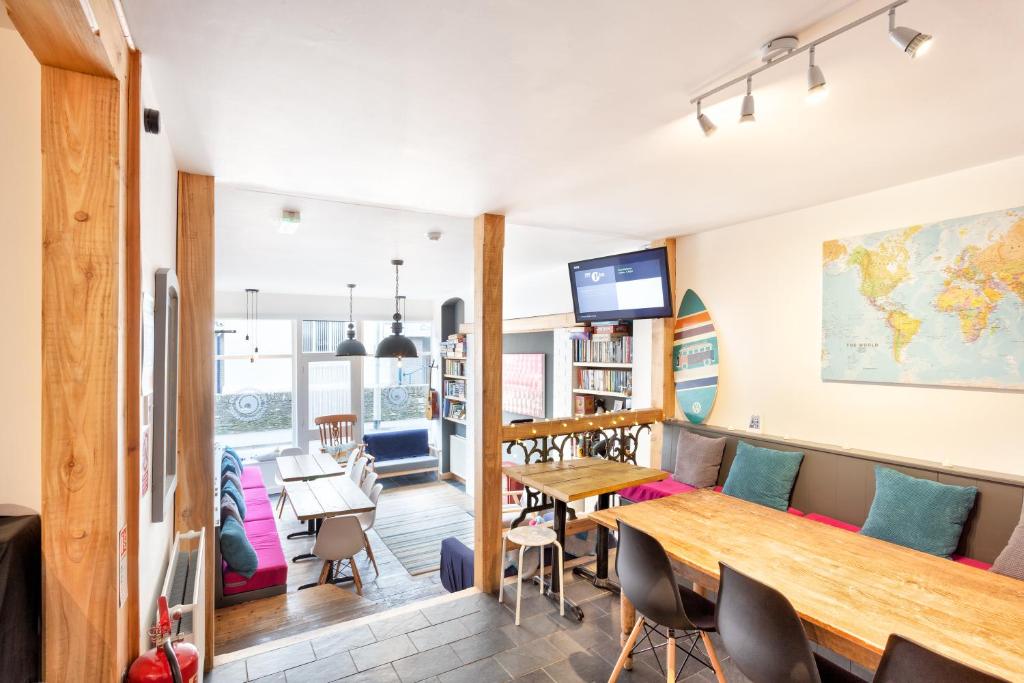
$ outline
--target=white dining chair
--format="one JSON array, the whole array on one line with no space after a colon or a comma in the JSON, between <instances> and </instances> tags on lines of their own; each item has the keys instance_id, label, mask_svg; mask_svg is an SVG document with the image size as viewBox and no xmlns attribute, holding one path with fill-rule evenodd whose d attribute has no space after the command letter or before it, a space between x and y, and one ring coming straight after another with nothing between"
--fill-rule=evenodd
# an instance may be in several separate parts
<instances>
[{"instance_id":1,"label":"white dining chair","mask_svg":"<svg viewBox=\"0 0 1024 683\"><path fill-rule=\"evenodd\" d=\"M378 476L376 472L368 469L365 473L360 487L364 494L369 496L378 480Z\"/></svg>"},{"instance_id":2,"label":"white dining chair","mask_svg":"<svg viewBox=\"0 0 1024 683\"><path fill-rule=\"evenodd\" d=\"M362 582L355 559L357 553L367 547L359 519L354 514L325 518L313 545L312 554L324 562L318 583L323 584L334 581L335 575L335 564L347 560L351 569L357 593L362 595Z\"/></svg>"},{"instance_id":3,"label":"white dining chair","mask_svg":"<svg viewBox=\"0 0 1024 683\"><path fill-rule=\"evenodd\" d=\"M287 499L287 495L286 484L281 477L279 469L275 473L275 485L280 486L280 492L277 507L278 519L282 517ZM288 447L280 450L278 457L300 455L304 454L303 449L296 447Z\"/></svg>"},{"instance_id":4,"label":"white dining chair","mask_svg":"<svg viewBox=\"0 0 1024 683\"><path fill-rule=\"evenodd\" d=\"M363 477L367 464L367 459L358 456L355 461L348 469L349 476L357 485L361 485Z\"/></svg>"},{"instance_id":5,"label":"white dining chair","mask_svg":"<svg viewBox=\"0 0 1024 683\"><path fill-rule=\"evenodd\" d=\"M379 571L367 532L374 527L379 498L383 489L383 483L375 483L369 493L368 496L374 506L372 510L354 515L359 521L368 556L374 568L377 575L379 576ZM375 472L370 474L376 476Z\"/></svg>"}]
</instances>

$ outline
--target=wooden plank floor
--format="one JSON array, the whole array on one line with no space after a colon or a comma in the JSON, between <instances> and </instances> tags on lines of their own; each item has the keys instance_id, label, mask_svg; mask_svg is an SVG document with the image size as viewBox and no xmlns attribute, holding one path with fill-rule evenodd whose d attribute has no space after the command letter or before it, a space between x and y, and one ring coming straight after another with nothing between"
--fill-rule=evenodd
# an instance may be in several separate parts
<instances>
[{"instance_id":1,"label":"wooden plank floor","mask_svg":"<svg viewBox=\"0 0 1024 683\"><path fill-rule=\"evenodd\" d=\"M289 564L288 589L287 594L216 610L215 648L218 654L224 654L296 633L342 622L446 593L437 571L412 577L373 529L368 533L381 575L376 576L367 556L363 552L356 558L363 584L363 602L347 600L349 596L358 598L351 583L297 591L299 586L317 581L323 563L314 559ZM435 481L434 475L411 475L383 480L385 487L378 504L378 522L453 504L471 512L473 500L455 485ZM310 538L286 539L287 534L303 529L304 525L296 520L288 504L277 524L285 555L289 559L298 554L309 552L313 542ZM277 499L275 495L271 500L276 505Z\"/></svg>"}]
</instances>

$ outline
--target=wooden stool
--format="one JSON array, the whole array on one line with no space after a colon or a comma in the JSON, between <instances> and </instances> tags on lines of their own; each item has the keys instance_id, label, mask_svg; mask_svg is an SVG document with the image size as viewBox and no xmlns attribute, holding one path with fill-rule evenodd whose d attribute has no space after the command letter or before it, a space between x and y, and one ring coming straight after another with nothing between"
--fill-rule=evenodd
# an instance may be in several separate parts
<instances>
[{"instance_id":1,"label":"wooden stool","mask_svg":"<svg viewBox=\"0 0 1024 683\"><path fill-rule=\"evenodd\" d=\"M524 552L527 547L537 547L540 555L539 566L540 594L544 596L544 546L553 545L553 550L557 548L558 558L558 569L560 576L560 614L565 615L563 550L555 532L550 527L524 525L510 529L503 538L502 545L502 561L501 574L499 578L499 603L503 603L504 573L504 560L508 540L520 545L518 568L515 625L520 625L520 607L522 592L522 582L524 558Z\"/></svg>"}]
</instances>

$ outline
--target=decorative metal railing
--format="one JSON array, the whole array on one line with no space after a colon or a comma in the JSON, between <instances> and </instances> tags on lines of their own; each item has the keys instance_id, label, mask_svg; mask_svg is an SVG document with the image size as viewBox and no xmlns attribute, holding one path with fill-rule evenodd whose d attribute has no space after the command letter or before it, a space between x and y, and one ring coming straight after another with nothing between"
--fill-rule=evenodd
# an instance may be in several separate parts
<instances>
[{"instance_id":1,"label":"decorative metal railing","mask_svg":"<svg viewBox=\"0 0 1024 683\"><path fill-rule=\"evenodd\" d=\"M640 434L645 431L650 432L652 425L663 420L663 412L660 408L612 412L568 418L560 418L505 425L501 428L504 453L517 459L520 455L524 464L551 462L580 457L599 457L635 464ZM553 508L553 500L540 492L526 487L523 496L523 510L511 525L516 526L524 520L528 514L547 510ZM570 508L569 515L574 518L575 514Z\"/></svg>"}]
</instances>

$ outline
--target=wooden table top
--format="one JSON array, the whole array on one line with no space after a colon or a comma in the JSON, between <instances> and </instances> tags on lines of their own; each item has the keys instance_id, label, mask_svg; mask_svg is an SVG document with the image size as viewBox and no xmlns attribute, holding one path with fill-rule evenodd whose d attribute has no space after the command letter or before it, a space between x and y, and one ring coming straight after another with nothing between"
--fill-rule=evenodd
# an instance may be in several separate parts
<instances>
[{"instance_id":1,"label":"wooden table top","mask_svg":"<svg viewBox=\"0 0 1024 683\"><path fill-rule=\"evenodd\" d=\"M616 491L628 487L662 480L669 476L664 471L596 457L583 458L503 467L504 474L528 487L561 501L569 502Z\"/></svg>"},{"instance_id":2,"label":"wooden table top","mask_svg":"<svg viewBox=\"0 0 1024 683\"><path fill-rule=\"evenodd\" d=\"M717 588L719 560L782 592L792 602L814 640L865 666L875 667L890 634L897 633L956 660L1010 680L1024 680L1024 582L971 567L707 490L591 513L590 518L614 530L617 518L658 538L671 558L705 578L709 588Z\"/></svg>"},{"instance_id":3,"label":"wooden table top","mask_svg":"<svg viewBox=\"0 0 1024 683\"><path fill-rule=\"evenodd\" d=\"M373 510L375 506L365 493L347 476L331 476L309 480L289 483L287 487L288 500L291 504L297 518L301 521L348 514L354 514Z\"/></svg>"},{"instance_id":4,"label":"wooden table top","mask_svg":"<svg viewBox=\"0 0 1024 683\"><path fill-rule=\"evenodd\" d=\"M326 453L316 453L291 456L281 456L276 459L278 470L284 482L301 481L343 474L344 470L341 465L337 463L331 455Z\"/></svg>"}]
</instances>

